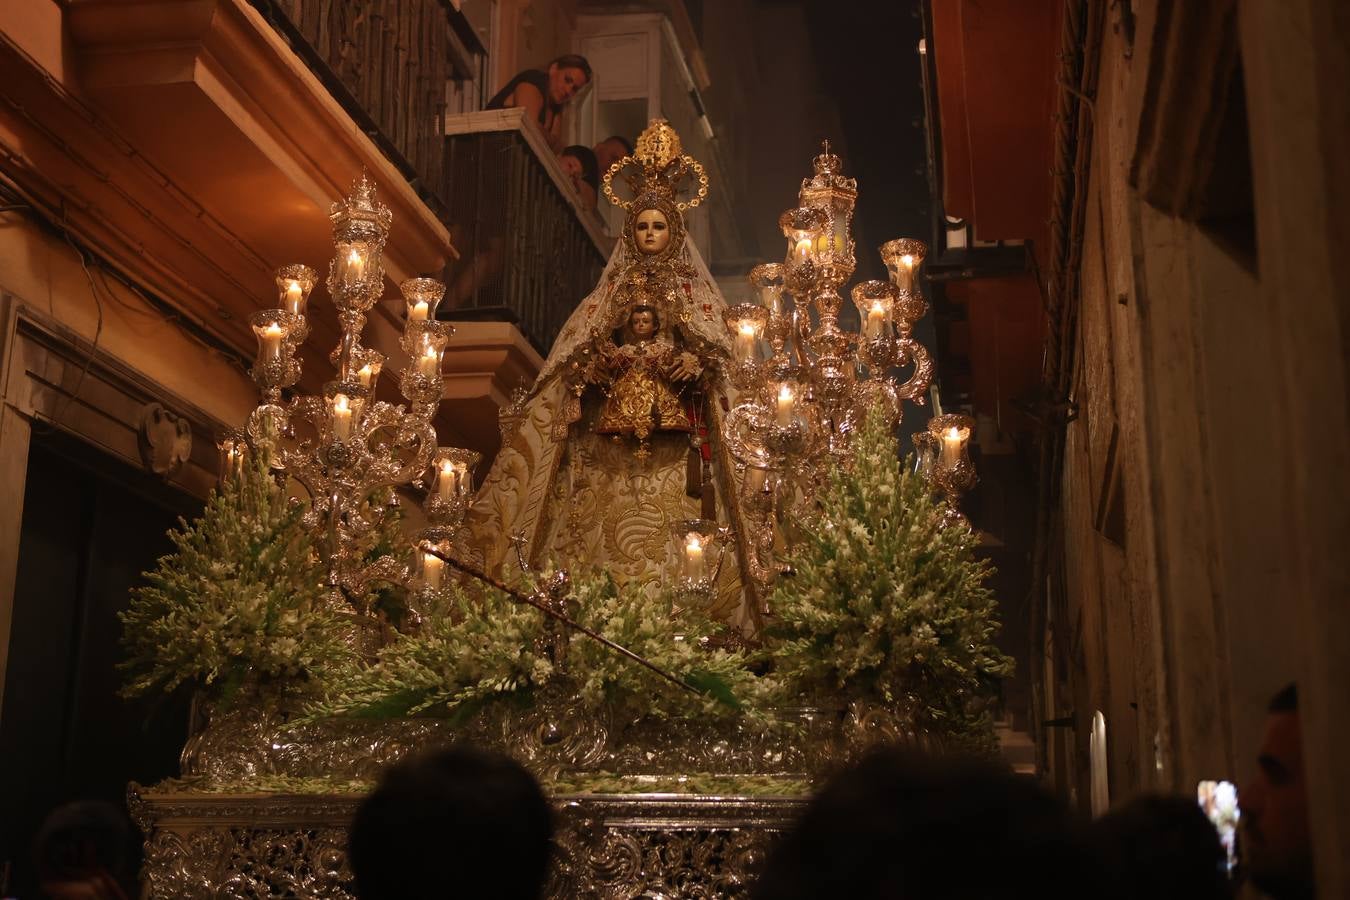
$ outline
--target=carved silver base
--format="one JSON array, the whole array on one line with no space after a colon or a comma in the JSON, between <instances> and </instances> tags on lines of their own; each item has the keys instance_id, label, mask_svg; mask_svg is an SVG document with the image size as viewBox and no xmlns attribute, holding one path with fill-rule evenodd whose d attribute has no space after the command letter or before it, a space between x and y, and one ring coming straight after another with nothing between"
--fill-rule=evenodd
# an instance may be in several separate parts
<instances>
[{"instance_id":1,"label":"carved silver base","mask_svg":"<svg viewBox=\"0 0 1350 900\"><path fill-rule=\"evenodd\" d=\"M772 840L797 816L805 800L786 797L680 796L665 794L601 795L558 796L554 800L558 815L554 858L546 898L627 898L640 897L717 898L745 896ZM351 898L355 896L346 854L347 828L361 796L349 794L317 795L171 793L147 790L133 783L129 790L129 809L146 836L145 882L149 898Z\"/></svg>"},{"instance_id":2,"label":"carved silver base","mask_svg":"<svg viewBox=\"0 0 1350 900\"><path fill-rule=\"evenodd\" d=\"M374 781L382 769L406 756L463 741L512 755L547 783L587 773L611 773L626 776L659 775L747 775L792 776L805 781L825 775L877 743L931 746L932 738L913 729L902 716L876 705L853 704L847 709L778 709L765 719L642 719L627 722L582 706L571 696L563 692L540 697L527 708L503 702L486 708L468 722L455 725L443 719L330 719L290 722L283 710L263 704L241 706L230 712L210 714L186 744L181 760L183 776L201 776L225 784L269 776L327 779L333 781Z\"/></svg>"}]
</instances>

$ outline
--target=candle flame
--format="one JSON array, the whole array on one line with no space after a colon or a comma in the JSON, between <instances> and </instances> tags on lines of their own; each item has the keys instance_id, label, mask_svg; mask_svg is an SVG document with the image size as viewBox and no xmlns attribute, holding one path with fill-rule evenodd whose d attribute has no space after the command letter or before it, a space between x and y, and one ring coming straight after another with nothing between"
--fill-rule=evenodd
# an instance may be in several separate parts
<instances>
[{"instance_id":1,"label":"candle flame","mask_svg":"<svg viewBox=\"0 0 1350 900\"><path fill-rule=\"evenodd\" d=\"M362 379L362 381L368 384L373 374L373 370L371 365L367 363L358 371L358 377Z\"/></svg>"},{"instance_id":2,"label":"candle flame","mask_svg":"<svg viewBox=\"0 0 1350 900\"><path fill-rule=\"evenodd\" d=\"M687 550L692 551L698 551L702 549L702 542L700 536L696 533L689 533L687 540Z\"/></svg>"},{"instance_id":3,"label":"candle flame","mask_svg":"<svg viewBox=\"0 0 1350 900\"><path fill-rule=\"evenodd\" d=\"M956 442L961 441L961 434L958 428L953 426L948 428L944 436L947 441Z\"/></svg>"},{"instance_id":4,"label":"candle flame","mask_svg":"<svg viewBox=\"0 0 1350 900\"><path fill-rule=\"evenodd\" d=\"M871 308L871 312L880 315L885 315L886 310L883 301L879 299L874 300Z\"/></svg>"},{"instance_id":5,"label":"candle flame","mask_svg":"<svg viewBox=\"0 0 1350 900\"><path fill-rule=\"evenodd\" d=\"M423 357L427 359L438 358L439 352L434 345L429 344L425 346L423 353Z\"/></svg>"},{"instance_id":6,"label":"candle flame","mask_svg":"<svg viewBox=\"0 0 1350 900\"><path fill-rule=\"evenodd\" d=\"M297 280L292 279L288 282L287 289L287 294L298 294L302 292L302 288L300 284Z\"/></svg>"},{"instance_id":7,"label":"candle flame","mask_svg":"<svg viewBox=\"0 0 1350 900\"><path fill-rule=\"evenodd\" d=\"M742 320L739 325L739 333L746 336L753 336L755 333L755 325L753 321L749 320Z\"/></svg>"},{"instance_id":8,"label":"candle flame","mask_svg":"<svg viewBox=\"0 0 1350 900\"><path fill-rule=\"evenodd\" d=\"M453 462L449 460L443 460L441 464L441 475L444 477L449 477L453 475L455 471L455 466Z\"/></svg>"},{"instance_id":9,"label":"candle flame","mask_svg":"<svg viewBox=\"0 0 1350 900\"><path fill-rule=\"evenodd\" d=\"M780 386L778 397L780 403L784 403L791 402L794 398L794 394L791 387L785 384Z\"/></svg>"},{"instance_id":10,"label":"candle flame","mask_svg":"<svg viewBox=\"0 0 1350 900\"><path fill-rule=\"evenodd\" d=\"M363 259L362 254L356 248L352 248L349 252L347 260L349 265L356 265L362 263Z\"/></svg>"},{"instance_id":11,"label":"candle flame","mask_svg":"<svg viewBox=\"0 0 1350 900\"><path fill-rule=\"evenodd\" d=\"M334 397L334 413L350 413L350 403L347 395L339 393Z\"/></svg>"},{"instance_id":12,"label":"candle flame","mask_svg":"<svg viewBox=\"0 0 1350 900\"><path fill-rule=\"evenodd\" d=\"M902 264L908 268L913 268L914 264L914 257L910 254L906 254L901 257Z\"/></svg>"},{"instance_id":13,"label":"candle flame","mask_svg":"<svg viewBox=\"0 0 1350 900\"><path fill-rule=\"evenodd\" d=\"M274 338L278 338L282 336L286 333L286 329L278 323L274 322L268 325L264 330L265 337Z\"/></svg>"}]
</instances>

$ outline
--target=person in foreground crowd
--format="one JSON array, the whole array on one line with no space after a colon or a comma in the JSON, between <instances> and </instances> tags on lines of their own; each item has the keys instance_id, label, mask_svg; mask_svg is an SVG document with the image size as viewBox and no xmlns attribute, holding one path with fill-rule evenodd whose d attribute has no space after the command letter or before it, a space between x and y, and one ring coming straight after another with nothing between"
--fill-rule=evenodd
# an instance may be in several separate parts
<instances>
[{"instance_id":1,"label":"person in foreground crowd","mask_svg":"<svg viewBox=\"0 0 1350 900\"><path fill-rule=\"evenodd\" d=\"M1120 900L1225 900L1233 895L1227 872L1227 856L1215 827L1193 799L1176 796L1145 795L1136 798L1096 820L1089 828L1090 844L1105 871L1105 879Z\"/></svg>"},{"instance_id":2,"label":"person in foreground crowd","mask_svg":"<svg viewBox=\"0 0 1350 900\"><path fill-rule=\"evenodd\" d=\"M1080 843L1061 804L1032 781L984 762L931 759L893 749L878 750L829 781L810 803L799 821L772 851L752 896L757 900L834 900L995 900L1080 898L1101 893L1089 855Z\"/></svg>"},{"instance_id":3,"label":"person in foreground crowd","mask_svg":"<svg viewBox=\"0 0 1350 900\"><path fill-rule=\"evenodd\" d=\"M539 784L522 766L505 756L464 747L443 751L392 766L357 810L349 837L349 857L361 900L429 900L433 898L494 898L498 900L538 900L547 876L551 828L551 812Z\"/></svg>"},{"instance_id":4,"label":"person in foreground crowd","mask_svg":"<svg viewBox=\"0 0 1350 900\"><path fill-rule=\"evenodd\" d=\"M39 883L44 896L57 900L126 900L133 886L129 865L131 832L125 815L112 804L101 801L81 801L66 804L53 810L44 821L34 842L34 854Z\"/></svg>"},{"instance_id":5,"label":"person in foreground crowd","mask_svg":"<svg viewBox=\"0 0 1350 900\"><path fill-rule=\"evenodd\" d=\"M527 116L533 116L544 133L554 154L562 150L561 114L563 109L592 79L592 70L586 58L576 54L567 54L552 60L544 70L525 70L516 74L485 106L486 110L516 108L525 108Z\"/></svg>"},{"instance_id":6,"label":"person in foreground crowd","mask_svg":"<svg viewBox=\"0 0 1350 900\"><path fill-rule=\"evenodd\" d=\"M1242 835L1240 864L1254 885L1276 900L1307 900L1316 896L1311 838L1302 756L1297 687L1291 683L1275 695L1269 703L1265 734L1258 752L1256 773L1239 789Z\"/></svg>"}]
</instances>

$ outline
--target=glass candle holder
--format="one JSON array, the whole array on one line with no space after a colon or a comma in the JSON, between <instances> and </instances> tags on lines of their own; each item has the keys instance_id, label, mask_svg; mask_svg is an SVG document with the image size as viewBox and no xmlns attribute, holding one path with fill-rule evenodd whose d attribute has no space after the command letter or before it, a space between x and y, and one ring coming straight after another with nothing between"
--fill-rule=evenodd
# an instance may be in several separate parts
<instances>
[{"instance_id":1,"label":"glass candle holder","mask_svg":"<svg viewBox=\"0 0 1350 900\"><path fill-rule=\"evenodd\" d=\"M893 315L897 290L891 283L875 280L869 280L856 285L852 291L852 298L860 316L862 340L867 341L887 338L893 335Z\"/></svg>"},{"instance_id":2,"label":"glass candle holder","mask_svg":"<svg viewBox=\"0 0 1350 900\"><path fill-rule=\"evenodd\" d=\"M355 289L365 282L372 269L370 247L369 243L363 240L347 240L336 243L335 265L338 282L346 289Z\"/></svg>"},{"instance_id":3,"label":"glass candle holder","mask_svg":"<svg viewBox=\"0 0 1350 900\"><path fill-rule=\"evenodd\" d=\"M733 362L738 365L752 365L759 361L759 343L769 318L768 312L762 307L751 304L740 304L725 311L724 321L733 342Z\"/></svg>"},{"instance_id":4,"label":"glass candle holder","mask_svg":"<svg viewBox=\"0 0 1350 900\"><path fill-rule=\"evenodd\" d=\"M784 212L780 217L779 223L784 236L787 240L787 251L785 265L788 270L796 270L814 261L817 241L828 225L827 216L822 210L809 207L799 207Z\"/></svg>"},{"instance_id":5,"label":"glass candle holder","mask_svg":"<svg viewBox=\"0 0 1350 900\"><path fill-rule=\"evenodd\" d=\"M407 279L399 285L405 300L408 322L423 322L436 319L437 309L445 294L445 285L431 277L416 277Z\"/></svg>"},{"instance_id":6,"label":"glass candle holder","mask_svg":"<svg viewBox=\"0 0 1350 900\"><path fill-rule=\"evenodd\" d=\"M473 495L473 471L481 458L480 454L468 449L453 447L438 447L433 455L425 509L430 520L439 525L458 525L467 509Z\"/></svg>"},{"instance_id":7,"label":"glass candle holder","mask_svg":"<svg viewBox=\"0 0 1350 900\"><path fill-rule=\"evenodd\" d=\"M760 305L772 317L782 316L784 312L784 280L783 265L776 263L766 263L757 265L751 269L748 279L757 296Z\"/></svg>"},{"instance_id":8,"label":"glass candle holder","mask_svg":"<svg viewBox=\"0 0 1350 900\"><path fill-rule=\"evenodd\" d=\"M899 238L887 242L880 247L880 255L890 274L892 282L899 291L909 293L916 291L916 275L923 262L927 249L926 244L920 240L909 238Z\"/></svg>"},{"instance_id":9,"label":"glass candle holder","mask_svg":"<svg viewBox=\"0 0 1350 900\"><path fill-rule=\"evenodd\" d=\"M317 280L317 274L311 267L301 264L293 264L278 268L274 276L280 299L279 306L293 317L301 319L306 315L308 298Z\"/></svg>"},{"instance_id":10,"label":"glass candle holder","mask_svg":"<svg viewBox=\"0 0 1350 900\"><path fill-rule=\"evenodd\" d=\"M670 571L675 573L675 587L678 594L703 598L705 602L711 600L721 568L726 544L726 531L715 522L707 519L692 519L673 523L671 527L670 560Z\"/></svg>"}]
</instances>

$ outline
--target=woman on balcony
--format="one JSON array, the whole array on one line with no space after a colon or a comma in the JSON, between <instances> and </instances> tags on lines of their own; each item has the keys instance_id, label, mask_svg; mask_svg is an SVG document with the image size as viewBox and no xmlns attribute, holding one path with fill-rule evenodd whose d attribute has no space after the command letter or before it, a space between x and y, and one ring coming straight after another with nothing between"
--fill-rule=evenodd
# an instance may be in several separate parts
<instances>
[{"instance_id":1,"label":"woman on balcony","mask_svg":"<svg viewBox=\"0 0 1350 900\"><path fill-rule=\"evenodd\" d=\"M561 113L564 106L591 81L592 73L590 65L584 56L568 54L556 58L549 63L546 70L524 70L513 77L487 104L486 109L525 108L527 116L533 116L543 131L554 154L559 153L563 148L561 130Z\"/></svg>"}]
</instances>

